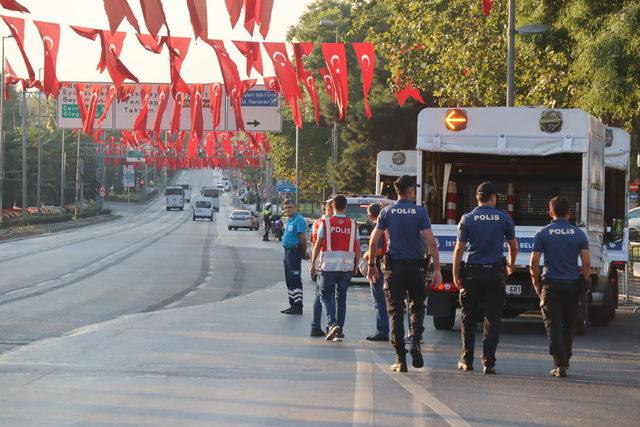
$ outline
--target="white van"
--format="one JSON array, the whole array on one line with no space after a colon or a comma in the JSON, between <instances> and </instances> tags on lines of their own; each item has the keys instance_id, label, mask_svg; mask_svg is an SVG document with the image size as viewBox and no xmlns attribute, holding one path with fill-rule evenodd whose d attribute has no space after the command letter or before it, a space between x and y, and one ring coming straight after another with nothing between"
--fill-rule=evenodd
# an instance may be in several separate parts
<instances>
[{"instance_id":1,"label":"white van","mask_svg":"<svg viewBox=\"0 0 640 427\"><path fill-rule=\"evenodd\" d=\"M184 191L182 187L178 186L168 186L165 191L166 203L166 210L177 209L181 211L184 209Z\"/></svg>"},{"instance_id":2,"label":"white van","mask_svg":"<svg viewBox=\"0 0 640 427\"><path fill-rule=\"evenodd\" d=\"M231 191L231 185L230 181L228 177L222 177L220 182L218 182L224 186L224 190L227 192Z\"/></svg>"},{"instance_id":3,"label":"white van","mask_svg":"<svg viewBox=\"0 0 640 427\"><path fill-rule=\"evenodd\" d=\"M193 211L193 221L199 218L207 218L211 221L213 221L214 199L209 197L203 197L196 200L195 205Z\"/></svg>"},{"instance_id":4,"label":"white van","mask_svg":"<svg viewBox=\"0 0 640 427\"><path fill-rule=\"evenodd\" d=\"M184 201L188 203L191 201L191 195L192 189L190 184L178 184L178 186L182 187L184 191Z\"/></svg>"},{"instance_id":5,"label":"white van","mask_svg":"<svg viewBox=\"0 0 640 427\"><path fill-rule=\"evenodd\" d=\"M212 186L203 186L201 190L202 196L212 199L212 208L216 211L220 211L220 201L219 199L220 195L220 191L216 187Z\"/></svg>"}]
</instances>

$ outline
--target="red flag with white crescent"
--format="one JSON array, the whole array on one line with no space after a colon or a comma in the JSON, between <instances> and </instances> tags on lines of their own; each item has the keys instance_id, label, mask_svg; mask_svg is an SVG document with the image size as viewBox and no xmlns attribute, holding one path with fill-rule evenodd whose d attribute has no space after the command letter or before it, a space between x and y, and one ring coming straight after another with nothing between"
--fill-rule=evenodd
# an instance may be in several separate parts
<instances>
[{"instance_id":1,"label":"red flag with white crescent","mask_svg":"<svg viewBox=\"0 0 640 427\"><path fill-rule=\"evenodd\" d=\"M263 80L266 89L274 92L278 94L281 90L278 81L277 77L273 76L269 77L264 77Z\"/></svg>"},{"instance_id":2,"label":"red flag with white crescent","mask_svg":"<svg viewBox=\"0 0 640 427\"><path fill-rule=\"evenodd\" d=\"M125 16L127 20L138 33L140 33L140 28L137 20L127 1L128 0L104 0L104 7L109 23L111 33L115 33Z\"/></svg>"},{"instance_id":3,"label":"red flag with white crescent","mask_svg":"<svg viewBox=\"0 0 640 427\"><path fill-rule=\"evenodd\" d=\"M43 90L46 96L51 95L57 98L60 86L56 72L57 58L59 46L60 34L60 29L59 24L34 21L42 39L44 51L44 71Z\"/></svg>"},{"instance_id":4,"label":"red flag with white crescent","mask_svg":"<svg viewBox=\"0 0 640 427\"><path fill-rule=\"evenodd\" d=\"M323 43L322 50L325 62L333 80L336 94L336 101L338 108L339 118L343 121L346 117L348 109L348 74L346 54L345 48L343 43Z\"/></svg>"},{"instance_id":5,"label":"red flag with white crescent","mask_svg":"<svg viewBox=\"0 0 640 427\"><path fill-rule=\"evenodd\" d=\"M299 81L303 81L306 77L307 73L304 66L303 57L308 55L312 53L314 46L313 42L299 42L297 43L292 43L294 54L296 70L297 77Z\"/></svg>"},{"instance_id":6,"label":"red flag with white crescent","mask_svg":"<svg viewBox=\"0 0 640 427\"><path fill-rule=\"evenodd\" d=\"M294 124L301 129L302 126L302 115L300 109L299 103L302 99L302 95L298 83L295 70L288 57L285 44L280 42L262 42L273 64L274 70L278 79L282 93L286 101L291 107Z\"/></svg>"},{"instance_id":7,"label":"red flag with white crescent","mask_svg":"<svg viewBox=\"0 0 640 427\"><path fill-rule=\"evenodd\" d=\"M109 85L109 88L107 90L106 99L102 114L98 119L98 123L97 124L98 128L102 128L103 123L106 118L109 111L113 102L117 95L117 90L114 85Z\"/></svg>"},{"instance_id":8,"label":"red flag with white crescent","mask_svg":"<svg viewBox=\"0 0 640 427\"><path fill-rule=\"evenodd\" d=\"M231 26L235 28L241 14L244 3L244 0L225 0L226 7L229 14Z\"/></svg>"},{"instance_id":9,"label":"red flag with white crescent","mask_svg":"<svg viewBox=\"0 0 640 427\"><path fill-rule=\"evenodd\" d=\"M261 0L244 0L245 5L244 10L244 26L248 33L253 37L253 33L256 23L256 3Z\"/></svg>"},{"instance_id":10,"label":"red flag with white crescent","mask_svg":"<svg viewBox=\"0 0 640 427\"><path fill-rule=\"evenodd\" d=\"M208 132L206 133L205 142L205 151L208 157L210 158L214 156L214 145L215 133L213 132Z\"/></svg>"},{"instance_id":11,"label":"red flag with white crescent","mask_svg":"<svg viewBox=\"0 0 640 427\"><path fill-rule=\"evenodd\" d=\"M103 88L103 84L91 84L89 88L89 99L88 106L85 105L85 98L87 94L86 84L82 83L77 83L75 86L77 102L81 119L82 119L83 127L82 131L86 134L93 135L94 126L99 98Z\"/></svg>"},{"instance_id":12,"label":"red flag with white crescent","mask_svg":"<svg viewBox=\"0 0 640 427\"><path fill-rule=\"evenodd\" d=\"M128 101L135 92L137 86L134 84L126 84L121 86L121 87L117 89L117 97L118 101L123 102L124 102Z\"/></svg>"},{"instance_id":13,"label":"red flag with white crescent","mask_svg":"<svg viewBox=\"0 0 640 427\"><path fill-rule=\"evenodd\" d=\"M246 59L246 73L249 77L252 69L255 69L258 74L263 75L263 65L261 51L259 42L247 41L233 41L235 46Z\"/></svg>"},{"instance_id":14,"label":"red flag with white crescent","mask_svg":"<svg viewBox=\"0 0 640 427\"><path fill-rule=\"evenodd\" d=\"M149 110L150 97L152 88L151 85L141 85L139 93L140 97L141 106L140 111L134 123L133 130L140 132L146 132L147 128L147 122Z\"/></svg>"},{"instance_id":15,"label":"red flag with white crescent","mask_svg":"<svg viewBox=\"0 0 640 427\"><path fill-rule=\"evenodd\" d=\"M257 0L256 5L256 10L255 14L256 18L256 23L259 27L259 31L264 40L268 34L270 27L272 13L274 2L274 0Z\"/></svg>"},{"instance_id":16,"label":"red flag with white crescent","mask_svg":"<svg viewBox=\"0 0 640 427\"><path fill-rule=\"evenodd\" d=\"M164 37L159 36L155 37L151 35L145 34L136 34L136 36L141 45L148 51L157 54L161 53L165 41Z\"/></svg>"},{"instance_id":17,"label":"red flag with white crescent","mask_svg":"<svg viewBox=\"0 0 640 427\"><path fill-rule=\"evenodd\" d=\"M191 86L191 133L197 138L201 138L203 134L203 108L204 84L195 84Z\"/></svg>"},{"instance_id":18,"label":"red flag with white crescent","mask_svg":"<svg viewBox=\"0 0 640 427\"><path fill-rule=\"evenodd\" d=\"M187 95L183 92L178 92L174 99L169 128L170 133L173 134L179 131L181 126L181 117L183 104Z\"/></svg>"},{"instance_id":19,"label":"red flag with white crescent","mask_svg":"<svg viewBox=\"0 0 640 427\"><path fill-rule=\"evenodd\" d=\"M8 101L10 98L10 91L9 89L10 85L14 85L20 82L22 80L17 77L13 69L5 56L4 69L4 73L5 79L4 86L5 84L4 91L4 101Z\"/></svg>"},{"instance_id":20,"label":"red flag with white crescent","mask_svg":"<svg viewBox=\"0 0 640 427\"><path fill-rule=\"evenodd\" d=\"M176 100L177 94L181 92L187 94L189 93L189 88L180 75L180 71L189 49L191 39L183 37L173 37L168 36L164 38L169 50L171 89L172 95Z\"/></svg>"},{"instance_id":21,"label":"red flag with white crescent","mask_svg":"<svg viewBox=\"0 0 640 427\"><path fill-rule=\"evenodd\" d=\"M5 9L23 13L30 13L28 9L27 9L15 0L0 0L0 5Z\"/></svg>"},{"instance_id":22,"label":"red flag with white crescent","mask_svg":"<svg viewBox=\"0 0 640 427\"><path fill-rule=\"evenodd\" d=\"M119 58L123 46L124 40L127 34L122 32L117 32L113 34L105 30L103 30L98 33L100 37L102 48L101 61L98 65L98 69L102 72L106 68L116 88L119 90L123 84L125 79L133 81L137 83L139 82L138 78L124 65Z\"/></svg>"},{"instance_id":23,"label":"red flag with white crescent","mask_svg":"<svg viewBox=\"0 0 640 427\"><path fill-rule=\"evenodd\" d=\"M310 71L306 72L302 81L312 101L314 109L314 118L317 125L319 125L320 119L320 112L318 96L317 89L313 72Z\"/></svg>"},{"instance_id":24,"label":"red flag with white crescent","mask_svg":"<svg viewBox=\"0 0 640 427\"><path fill-rule=\"evenodd\" d=\"M76 100L79 112L80 117L83 124L83 127L86 120L87 115L85 105L86 84L82 83L76 83L74 86L76 94Z\"/></svg>"},{"instance_id":25,"label":"red flag with white crescent","mask_svg":"<svg viewBox=\"0 0 640 427\"><path fill-rule=\"evenodd\" d=\"M412 82L407 82L403 89L399 89L396 95L397 100L400 106L403 107L408 99L410 97L423 104L426 104L421 94L419 89L414 86Z\"/></svg>"},{"instance_id":26,"label":"red flag with white crescent","mask_svg":"<svg viewBox=\"0 0 640 427\"><path fill-rule=\"evenodd\" d=\"M233 157L233 149L230 138L229 133L230 132L222 132L222 147L224 151L226 154L227 158L229 158Z\"/></svg>"},{"instance_id":27,"label":"red flag with white crescent","mask_svg":"<svg viewBox=\"0 0 640 427\"><path fill-rule=\"evenodd\" d=\"M375 61L376 63L374 45L371 43L351 43L354 50L361 70L363 89L365 113L368 118L372 117L369 101L369 94L374 75Z\"/></svg>"},{"instance_id":28,"label":"red flag with white crescent","mask_svg":"<svg viewBox=\"0 0 640 427\"><path fill-rule=\"evenodd\" d=\"M140 0L140 3L146 27L152 37L156 38L162 26L164 25L169 33L169 28L167 24L166 19L161 0Z\"/></svg>"},{"instance_id":29,"label":"red flag with white crescent","mask_svg":"<svg viewBox=\"0 0 640 427\"><path fill-rule=\"evenodd\" d=\"M158 85L156 94L157 102L157 106L152 129L157 140L160 140L161 127L162 119L165 113L168 104L169 98L169 94L170 90L169 85Z\"/></svg>"},{"instance_id":30,"label":"red flag with white crescent","mask_svg":"<svg viewBox=\"0 0 640 427\"><path fill-rule=\"evenodd\" d=\"M493 6L494 0L482 0L482 4L483 10L484 15L488 17L489 16Z\"/></svg>"},{"instance_id":31,"label":"red flag with white crescent","mask_svg":"<svg viewBox=\"0 0 640 427\"><path fill-rule=\"evenodd\" d=\"M208 28L207 5L206 0L186 0L192 26L194 31L195 39L199 37L203 39L208 39Z\"/></svg>"},{"instance_id":32,"label":"red flag with white crescent","mask_svg":"<svg viewBox=\"0 0 640 427\"><path fill-rule=\"evenodd\" d=\"M187 148L187 158L190 159L194 159L197 157L200 138L199 134L193 131L191 131L189 140Z\"/></svg>"},{"instance_id":33,"label":"red flag with white crescent","mask_svg":"<svg viewBox=\"0 0 640 427\"><path fill-rule=\"evenodd\" d=\"M222 40L205 40L214 50L216 54L222 74L227 96L230 100L233 107L236 121L236 127L239 129L244 129L244 120L242 116L241 102L242 86L237 67L229 55Z\"/></svg>"},{"instance_id":34,"label":"red flag with white crescent","mask_svg":"<svg viewBox=\"0 0 640 427\"><path fill-rule=\"evenodd\" d=\"M326 68L322 68L318 70L323 82L324 87L326 92L330 98L332 102L336 103L337 96L334 83L330 71Z\"/></svg>"},{"instance_id":35,"label":"red flag with white crescent","mask_svg":"<svg viewBox=\"0 0 640 427\"><path fill-rule=\"evenodd\" d=\"M209 84L210 104L210 108L212 119L212 128L216 129L219 127L221 119L222 101L222 85L219 83L213 83Z\"/></svg>"},{"instance_id":36,"label":"red flag with white crescent","mask_svg":"<svg viewBox=\"0 0 640 427\"><path fill-rule=\"evenodd\" d=\"M2 16L2 18L8 27L13 37L22 56L30 81L35 81L35 73L26 53L24 46L24 20L20 18L10 17L6 16Z\"/></svg>"}]
</instances>

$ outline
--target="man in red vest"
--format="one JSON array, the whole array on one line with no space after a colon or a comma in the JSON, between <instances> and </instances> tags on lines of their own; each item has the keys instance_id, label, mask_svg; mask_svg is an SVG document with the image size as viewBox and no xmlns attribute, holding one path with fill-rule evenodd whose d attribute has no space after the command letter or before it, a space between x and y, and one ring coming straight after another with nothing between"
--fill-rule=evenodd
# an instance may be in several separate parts
<instances>
[{"instance_id":1,"label":"man in red vest","mask_svg":"<svg viewBox=\"0 0 640 427\"><path fill-rule=\"evenodd\" d=\"M326 340L340 340L344 337L343 330L346 312L346 294L355 266L357 266L360 254L360 238L357 223L346 215L347 199L341 195L333 197L334 217L326 218L320 226L311 261L311 274L317 274L318 268L320 272L318 282L322 301L329 326L329 330L326 336ZM336 312L336 292L337 294L337 315Z\"/></svg>"},{"instance_id":2,"label":"man in red vest","mask_svg":"<svg viewBox=\"0 0 640 427\"><path fill-rule=\"evenodd\" d=\"M325 333L321 327L322 307L320 291L319 285L317 279L317 273L312 273L311 277L314 282L316 282L315 289L316 293L313 308L313 320L312 320L310 336L315 337L325 337ZM318 232L321 226L327 218L331 218L334 214L333 207L333 200L330 199L325 202L325 210L324 215L319 218L313 223L310 238L311 246L315 245L318 237ZM317 269L319 265L315 265Z\"/></svg>"}]
</instances>

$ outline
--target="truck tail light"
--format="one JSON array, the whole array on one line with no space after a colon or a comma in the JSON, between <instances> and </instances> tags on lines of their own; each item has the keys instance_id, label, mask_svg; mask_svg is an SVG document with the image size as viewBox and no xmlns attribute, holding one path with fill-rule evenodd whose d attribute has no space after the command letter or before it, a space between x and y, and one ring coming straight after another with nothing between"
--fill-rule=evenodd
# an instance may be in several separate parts
<instances>
[{"instance_id":1,"label":"truck tail light","mask_svg":"<svg viewBox=\"0 0 640 427\"><path fill-rule=\"evenodd\" d=\"M454 284L449 282L442 282L437 285L431 284L429 284L429 289L434 292L443 293L456 293L458 290Z\"/></svg>"},{"instance_id":2,"label":"truck tail light","mask_svg":"<svg viewBox=\"0 0 640 427\"><path fill-rule=\"evenodd\" d=\"M618 271L623 270L624 270L625 266L625 262L621 261L616 261L611 263L611 267L610 268L608 284L612 287L617 287L618 285Z\"/></svg>"}]
</instances>

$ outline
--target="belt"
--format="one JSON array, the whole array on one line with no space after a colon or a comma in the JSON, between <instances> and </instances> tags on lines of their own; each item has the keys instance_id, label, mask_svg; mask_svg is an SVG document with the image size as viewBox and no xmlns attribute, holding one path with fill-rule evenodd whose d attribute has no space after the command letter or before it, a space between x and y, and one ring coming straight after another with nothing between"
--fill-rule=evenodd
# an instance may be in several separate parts
<instances>
[{"instance_id":1,"label":"belt","mask_svg":"<svg viewBox=\"0 0 640 427\"><path fill-rule=\"evenodd\" d=\"M503 265L483 264L466 264L467 267L470 268L488 270L501 270L505 267Z\"/></svg>"},{"instance_id":2,"label":"belt","mask_svg":"<svg viewBox=\"0 0 640 427\"><path fill-rule=\"evenodd\" d=\"M546 279L544 280L543 281L543 285L549 285L570 286L574 286L578 284L579 280L579 279L570 280L562 279Z\"/></svg>"},{"instance_id":3,"label":"belt","mask_svg":"<svg viewBox=\"0 0 640 427\"><path fill-rule=\"evenodd\" d=\"M286 250L290 250L299 249L299 246L297 245L295 246L288 246L290 247L284 246L285 251Z\"/></svg>"}]
</instances>

